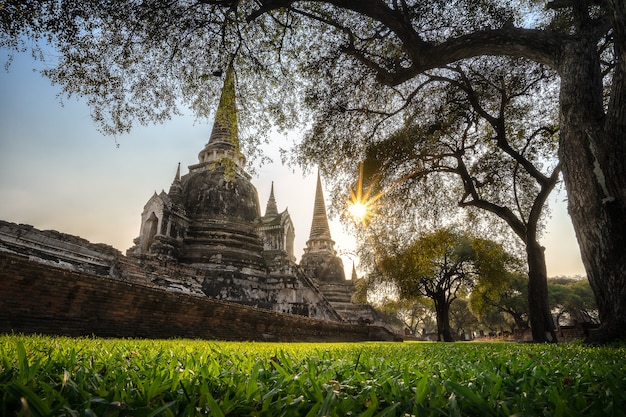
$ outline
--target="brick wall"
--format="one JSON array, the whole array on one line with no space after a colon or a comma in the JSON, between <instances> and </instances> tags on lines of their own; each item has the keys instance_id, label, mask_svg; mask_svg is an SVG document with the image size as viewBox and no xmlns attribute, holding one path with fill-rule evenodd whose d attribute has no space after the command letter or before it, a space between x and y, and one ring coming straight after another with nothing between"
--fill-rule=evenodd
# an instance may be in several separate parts
<instances>
[{"instance_id":1,"label":"brick wall","mask_svg":"<svg viewBox=\"0 0 626 417\"><path fill-rule=\"evenodd\" d=\"M293 315L279 313L213 300L206 297L166 291L121 281L53 267L33 262L19 255L0 253L0 332L53 334L70 336L93 335L104 337L171 338L175 337L230 340L313 341L342 341L393 340L393 335L381 327L352 325L335 322L316 320Z\"/></svg>"}]
</instances>

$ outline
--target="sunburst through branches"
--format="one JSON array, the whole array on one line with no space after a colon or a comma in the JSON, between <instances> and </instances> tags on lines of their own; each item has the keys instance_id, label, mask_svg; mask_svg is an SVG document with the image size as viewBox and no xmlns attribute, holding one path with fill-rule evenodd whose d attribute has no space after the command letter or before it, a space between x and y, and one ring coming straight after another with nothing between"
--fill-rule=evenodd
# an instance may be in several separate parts
<instances>
[{"instance_id":1,"label":"sunburst through branches","mask_svg":"<svg viewBox=\"0 0 626 417\"><path fill-rule=\"evenodd\" d=\"M381 193L374 193L374 189L378 179L374 179L364 190L363 177L363 164L359 163L359 173L357 183L355 188L350 190L350 197L347 203L347 211L351 218L356 222L365 225L374 217L377 216L377 213L379 205L378 200L384 195Z\"/></svg>"}]
</instances>

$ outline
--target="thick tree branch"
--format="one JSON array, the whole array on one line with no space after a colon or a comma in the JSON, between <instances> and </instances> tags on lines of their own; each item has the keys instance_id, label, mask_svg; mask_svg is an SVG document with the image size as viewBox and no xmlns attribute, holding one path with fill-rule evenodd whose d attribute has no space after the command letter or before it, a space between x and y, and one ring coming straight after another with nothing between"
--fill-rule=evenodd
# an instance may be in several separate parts
<instances>
[{"instance_id":1,"label":"thick tree branch","mask_svg":"<svg viewBox=\"0 0 626 417\"><path fill-rule=\"evenodd\" d=\"M475 187L474 181L465 164L461 156L457 158L458 165L456 173L461 177L465 190L465 194L458 202L459 207L466 207L470 206L480 208L488 211L496 215L506 222L525 244L527 241L527 226L514 214L510 208L487 201L481 198ZM471 200L465 200L471 196Z\"/></svg>"},{"instance_id":2,"label":"thick tree branch","mask_svg":"<svg viewBox=\"0 0 626 417\"><path fill-rule=\"evenodd\" d=\"M542 185L550 182L550 178L546 176L530 161L512 147L507 139L505 124L505 110L509 98L504 90L500 89L501 98L498 117L491 115L480 103L480 96L473 88L469 79L463 70L458 67L453 70L459 74L463 82L444 76L430 76L434 79L450 83L455 86L463 90L466 94L468 100L474 110L491 125L496 133L496 142L498 147L517 162L520 165L534 178Z\"/></svg>"},{"instance_id":3,"label":"thick tree branch","mask_svg":"<svg viewBox=\"0 0 626 417\"><path fill-rule=\"evenodd\" d=\"M435 68L440 68L457 61L478 56L499 55L514 57L524 57L557 69L562 46L570 37L558 32L517 28L506 25L501 28L479 31L446 40L440 43L425 42L416 29L412 25L409 18L404 14L405 8L391 9L386 2L378 0L330 0L322 2L342 9L352 11L375 20L390 29L401 42L404 50L411 60L411 65L407 67L397 67L392 70L387 70L367 58L365 52L357 49L345 51L376 72L378 81L389 86L399 85L425 71ZM261 2L261 7L246 17L249 23L263 14L275 9L289 8L295 0L267 0ZM601 25L600 32L608 31L608 26ZM346 26L338 22L340 26Z\"/></svg>"},{"instance_id":4,"label":"thick tree branch","mask_svg":"<svg viewBox=\"0 0 626 417\"><path fill-rule=\"evenodd\" d=\"M539 192L535 198L532 205L528 220L528 224L535 225L535 227L528 227L528 237L529 241L537 241L537 225L538 223L545 204L549 195L557 184L561 170L560 162L554 169L549 177L547 177L547 181L541 184L541 187Z\"/></svg>"}]
</instances>

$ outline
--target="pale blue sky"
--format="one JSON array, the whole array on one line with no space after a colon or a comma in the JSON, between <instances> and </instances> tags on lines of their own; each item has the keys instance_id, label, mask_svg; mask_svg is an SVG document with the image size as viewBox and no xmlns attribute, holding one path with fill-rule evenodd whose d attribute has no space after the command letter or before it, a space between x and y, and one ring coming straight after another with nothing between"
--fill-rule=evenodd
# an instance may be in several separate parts
<instances>
[{"instance_id":1,"label":"pale blue sky","mask_svg":"<svg viewBox=\"0 0 626 417\"><path fill-rule=\"evenodd\" d=\"M197 155L207 141L210 133L210 122L197 123L192 116L179 117L163 125L135 128L131 134L114 138L100 134L91 119L88 107L81 101L64 99L63 106L57 96L59 89L32 69L42 67L42 63L33 61L29 55L17 55L8 73L0 69L0 220L29 224L40 229L51 229L80 236L95 243L107 243L124 252L138 235L143 206L155 191L168 190L180 161L182 175L187 172L187 166L197 163ZM288 207L296 229L295 255L299 260L309 234L315 189L315 175L303 176L300 170L284 167L276 156L274 163L260 168L252 180L258 191L263 213L273 180L279 211ZM585 274L562 195L557 195L551 200L552 216L543 243L546 247L549 276ZM354 250L354 239L348 235L338 221L331 221L331 231L339 253ZM291 138L276 137L265 153L277 155L278 146L285 147ZM352 258L346 255L342 257L348 274L352 266ZM0 59L4 63L6 54L2 53Z\"/></svg>"}]
</instances>

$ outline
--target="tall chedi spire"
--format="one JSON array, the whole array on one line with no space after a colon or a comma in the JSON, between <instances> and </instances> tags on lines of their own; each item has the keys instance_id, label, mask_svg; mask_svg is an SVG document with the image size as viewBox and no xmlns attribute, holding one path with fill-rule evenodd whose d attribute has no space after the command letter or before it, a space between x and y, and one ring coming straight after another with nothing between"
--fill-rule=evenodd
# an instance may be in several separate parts
<instances>
[{"instance_id":1,"label":"tall chedi spire","mask_svg":"<svg viewBox=\"0 0 626 417\"><path fill-rule=\"evenodd\" d=\"M245 158L240 151L238 139L235 75L231 64L225 74L224 83L218 106L215 112L212 130L208 142L198 155L199 163L189 167L189 173L181 177L183 192L183 202L189 225L184 235L179 259L182 263L260 268L264 268L263 247L260 238L256 232L256 222L260 215L260 207L257 190L250 181L251 177L245 170Z\"/></svg>"},{"instance_id":2,"label":"tall chedi spire","mask_svg":"<svg viewBox=\"0 0 626 417\"><path fill-rule=\"evenodd\" d=\"M265 217L274 217L279 215L278 210L276 202L274 195L274 184L272 180L270 196L268 200L265 213Z\"/></svg>"},{"instance_id":3,"label":"tall chedi spire","mask_svg":"<svg viewBox=\"0 0 626 417\"><path fill-rule=\"evenodd\" d=\"M310 234L300 264L308 275L320 281L333 282L345 282L345 274L342 261L336 254L334 247L335 242L332 240L328 220L319 171L318 172L312 223Z\"/></svg>"},{"instance_id":4,"label":"tall chedi spire","mask_svg":"<svg viewBox=\"0 0 626 417\"><path fill-rule=\"evenodd\" d=\"M274 186L274 182L272 181L271 189L264 216L259 219L257 230L261 237L264 247L264 254L270 262L275 262L279 259L295 262L294 250L295 230L290 216L287 209L279 213L275 197Z\"/></svg>"},{"instance_id":5,"label":"tall chedi spire","mask_svg":"<svg viewBox=\"0 0 626 417\"><path fill-rule=\"evenodd\" d=\"M177 169L174 180L173 181L170 187L168 194L171 198L177 202L178 202L182 194L182 188L180 176L180 163L178 163Z\"/></svg>"},{"instance_id":6,"label":"tall chedi spire","mask_svg":"<svg viewBox=\"0 0 626 417\"><path fill-rule=\"evenodd\" d=\"M214 122L210 137L208 142L198 156L200 164L223 160L225 158L234 161L239 168L243 169L246 161L244 155L240 153L239 146L235 82L234 71L231 64L227 69L218 107L214 118Z\"/></svg>"},{"instance_id":7,"label":"tall chedi spire","mask_svg":"<svg viewBox=\"0 0 626 417\"><path fill-rule=\"evenodd\" d=\"M314 205L314 209L312 222L309 239L331 239L331 237L323 194L320 175L318 170L316 191Z\"/></svg>"}]
</instances>

